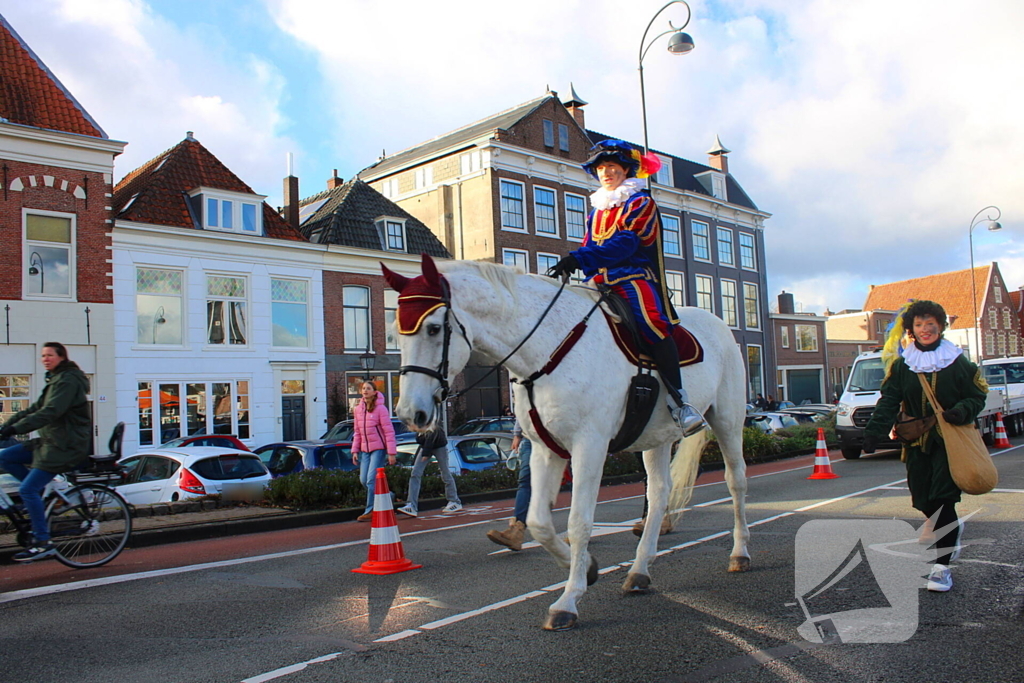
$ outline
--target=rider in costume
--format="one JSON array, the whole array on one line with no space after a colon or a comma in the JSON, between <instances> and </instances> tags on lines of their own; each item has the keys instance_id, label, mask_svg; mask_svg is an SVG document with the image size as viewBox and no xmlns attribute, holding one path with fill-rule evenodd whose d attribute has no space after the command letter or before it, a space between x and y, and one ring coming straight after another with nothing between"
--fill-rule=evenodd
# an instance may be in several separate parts
<instances>
[{"instance_id":1,"label":"rider in costume","mask_svg":"<svg viewBox=\"0 0 1024 683\"><path fill-rule=\"evenodd\" d=\"M677 321L661 295L659 246L660 216L657 206L641 179L657 171L660 163L655 155L642 156L634 147L621 140L606 140L596 144L583 168L602 184L591 196L592 209L587 218L587 229L582 246L563 258L551 269L550 274L557 277L582 270L588 280L609 287L630 305L640 333L674 402L670 412L687 437L707 426L701 414L690 404L681 383L678 351L671 332Z\"/></svg>"}]
</instances>

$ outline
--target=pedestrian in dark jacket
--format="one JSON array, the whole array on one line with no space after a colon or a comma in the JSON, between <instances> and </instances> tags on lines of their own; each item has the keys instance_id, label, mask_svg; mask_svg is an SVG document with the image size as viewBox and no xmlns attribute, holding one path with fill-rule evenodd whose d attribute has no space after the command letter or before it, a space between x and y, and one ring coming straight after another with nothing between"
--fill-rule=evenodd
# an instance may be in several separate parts
<instances>
[{"instance_id":1,"label":"pedestrian in dark jacket","mask_svg":"<svg viewBox=\"0 0 1024 683\"><path fill-rule=\"evenodd\" d=\"M448 440L443 426L439 425L436 429L418 434L416 440L419 446L410 479L406 504L397 511L412 517L418 516L418 502L423 472L433 456L440 469L440 474L445 486L447 505L442 509L442 513L451 513L460 511L463 507L457 493L456 483L449 467L447 444Z\"/></svg>"},{"instance_id":2,"label":"pedestrian in dark jacket","mask_svg":"<svg viewBox=\"0 0 1024 683\"><path fill-rule=\"evenodd\" d=\"M66 348L58 342L47 342L42 349L41 362L46 371L46 384L38 400L25 410L15 414L0 427L0 440L38 430L39 437L0 451L0 466L21 482L19 492L31 522L34 542L26 549L13 557L17 561L31 561L55 555L56 550L51 542L42 497L46 485L57 475L74 469L88 457L91 435L91 420L87 399L89 380L76 364L68 359Z\"/></svg>"}]
</instances>

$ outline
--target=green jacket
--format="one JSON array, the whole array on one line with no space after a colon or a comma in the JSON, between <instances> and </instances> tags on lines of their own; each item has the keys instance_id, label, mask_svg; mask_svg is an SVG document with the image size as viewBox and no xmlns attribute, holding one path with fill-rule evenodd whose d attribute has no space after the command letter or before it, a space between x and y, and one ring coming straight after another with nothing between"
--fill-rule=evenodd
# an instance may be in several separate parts
<instances>
[{"instance_id":1,"label":"green jacket","mask_svg":"<svg viewBox=\"0 0 1024 683\"><path fill-rule=\"evenodd\" d=\"M904 447L904 458L907 464L908 484L912 494L914 507L930 514L944 501L959 500L960 492L949 473L944 443L937 428L932 428L920 440ZM894 423L901 407L911 416L921 418L935 413L923 390L918 375L909 368L903 358L897 358L881 388L881 395L864 433L886 438ZM944 410L959 409L965 414L964 425L973 422L984 407L987 396L987 390L976 365L961 355L950 365L936 373L926 373L922 375L932 386L937 400Z\"/></svg>"},{"instance_id":2,"label":"green jacket","mask_svg":"<svg viewBox=\"0 0 1024 683\"><path fill-rule=\"evenodd\" d=\"M32 467L49 472L60 473L73 469L87 457L91 443L92 420L87 400L89 385L87 377L73 361L65 360L46 374L46 385L38 400L28 408L13 415L5 424L14 427L16 433L23 434L38 430L40 436L26 443L33 451Z\"/></svg>"}]
</instances>

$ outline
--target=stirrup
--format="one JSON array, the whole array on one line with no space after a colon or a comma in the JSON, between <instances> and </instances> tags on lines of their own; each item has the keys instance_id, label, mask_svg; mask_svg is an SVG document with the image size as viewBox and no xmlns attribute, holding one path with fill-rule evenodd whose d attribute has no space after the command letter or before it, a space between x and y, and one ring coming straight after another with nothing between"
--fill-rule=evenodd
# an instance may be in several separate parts
<instances>
[{"instance_id":1,"label":"stirrup","mask_svg":"<svg viewBox=\"0 0 1024 683\"><path fill-rule=\"evenodd\" d=\"M671 409L671 414L678 426L682 429L684 438L692 436L709 427L702 415L690 403L683 403L682 405Z\"/></svg>"}]
</instances>

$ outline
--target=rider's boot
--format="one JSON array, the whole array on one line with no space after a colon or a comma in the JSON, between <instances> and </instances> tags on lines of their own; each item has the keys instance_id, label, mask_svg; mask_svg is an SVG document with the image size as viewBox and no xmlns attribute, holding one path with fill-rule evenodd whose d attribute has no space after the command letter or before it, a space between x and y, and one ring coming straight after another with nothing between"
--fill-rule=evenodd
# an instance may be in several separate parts
<instances>
[{"instance_id":1,"label":"rider's boot","mask_svg":"<svg viewBox=\"0 0 1024 683\"><path fill-rule=\"evenodd\" d=\"M668 337L657 342L652 348L652 355L661 378L676 405L670 408L672 416L682 430L684 437L689 437L705 429L707 425L702 415L688 402L686 393L682 387L679 366L678 350L672 337Z\"/></svg>"}]
</instances>

